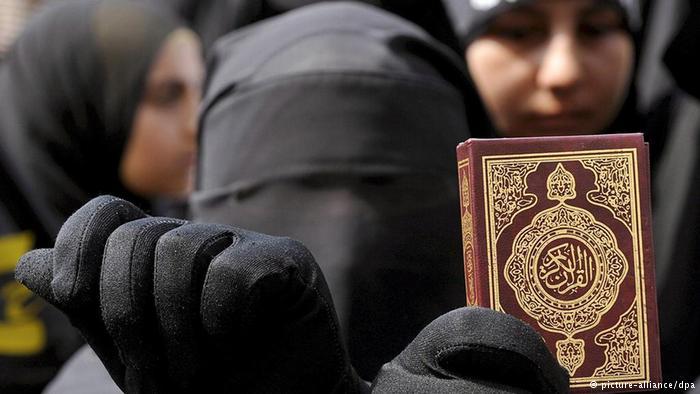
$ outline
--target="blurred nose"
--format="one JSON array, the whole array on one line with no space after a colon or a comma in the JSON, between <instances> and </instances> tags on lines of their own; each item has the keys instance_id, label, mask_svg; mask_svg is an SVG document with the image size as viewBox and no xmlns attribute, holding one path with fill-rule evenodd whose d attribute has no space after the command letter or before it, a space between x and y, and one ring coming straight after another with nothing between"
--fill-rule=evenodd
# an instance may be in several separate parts
<instances>
[{"instance_id":1,"label":"blurred nose","mask_svg":"<svg viewBox=\"0 0 700 394\"><path fill-rule=\"evenodd\" d=\"M537 82L540 87L558 93L563 93L578 85L582 78L583 73L579 50L575 35L572 33L566 32L553 35L543 53L537 76Z\"/></svg>"}]
</instances>

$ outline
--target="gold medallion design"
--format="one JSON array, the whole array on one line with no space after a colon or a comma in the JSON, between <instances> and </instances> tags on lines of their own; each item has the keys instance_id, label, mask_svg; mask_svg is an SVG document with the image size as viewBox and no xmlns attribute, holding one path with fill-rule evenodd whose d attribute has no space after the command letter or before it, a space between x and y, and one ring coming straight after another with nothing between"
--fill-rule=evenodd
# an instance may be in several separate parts
<instances>
[{"instance_id":1,"label":"gold medallion design","mask_svg":"<svg viewBox=\"0 0 700 394\"><path fill-rule=\"evenodd\" d=\"M613 231L594 217L590 212L566 203L576 197L576 178L560 162L547 178L547 199L560 202L555 206L538 213L529 224L516 235L511 254L504 267L504 276L515 293L518 302L524 311L538 322L543 329L565 335L565 339L556 342L557 359L573 376L585 359L585 342L573 336L597 325L602 317L612 306L617 298L619 287L628 271L628 264L624 255L618 246Z\"/></svg>"}]
</instances>

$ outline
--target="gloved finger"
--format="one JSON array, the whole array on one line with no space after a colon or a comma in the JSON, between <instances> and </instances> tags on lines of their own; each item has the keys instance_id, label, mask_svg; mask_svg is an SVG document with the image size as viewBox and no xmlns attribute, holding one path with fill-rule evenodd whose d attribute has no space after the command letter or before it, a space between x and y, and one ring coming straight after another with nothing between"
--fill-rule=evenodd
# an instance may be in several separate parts
<instances>
[{"instance_id":1,"label":"gloved finger","mask_svg":"<svg viewBox=\"0 0 700 394\"><path fill-rule=\"evenodd\" d=\"M103 322L113 341L126 368L123 384L127 392L144 392L155 393L162 389L157 383L167 381L163 372L159 377L159 370L164 359L158 336L158 323L155 313L153 294L153 265L157 241L165 233L184 224L185 221L167 218L143 218L122 225L110 235L105 248L100 281L100 303Z\"/></svg>"},{"instance_id":2,"label":"gloved finger","mask_svg":"<svg viewBox=\"0 0 700 394\"><path fill-rule=\"evenodd\" d=\"M201 319L199 314L202 285L210 261L223 250L236 241L236 237L228 226L205 224L188 224L168 232L159 239L156 249L154 268L154 292L156 312L160 327L166 354L168 372L182 391L190 391L196 382L195 378L200 371L203 356Z\"/></svg>"},{"instance_id":3,"label":"gloved finger","mask_svg":"<svg viewBox=\"0 0 700 394\"><path fill-rule=\"evenodd\" d=\"M276 315L275 311L282 310L287 314L292 311L290 307L297 306L299 297L307 296L310 291L317 302L321 298L330 297L325 281L315 261L309 252L301 243L288 238L274 237L239 229L237 242L229 248L221 252L210 265L205 280L202 297L202 315L206 317L205 326L208 335L228 335L235 330L248 330L261 319L268 315ZM263 304L275 310L265 310L258 308Z\"/></svg>"},{"instance_id":4,"label":"gloved finger","mask_svg":"<svg viewBox=\"0 0 700 394\"><path fill-rule=\"evenodd\" d=\"M102 322L99 306L99 280L104 247L110 234L122 224L146 216L143 212L127 201L110 196L101 196L92 200L75 212L64 224L60 230L53 250L52 281L51 285L55 301L54 305L66 313L74 326L79 329L85 339L101 360L114 380L118 381L124 377L124 368L117 351Z\"/></svg>"},{"instance_id":5,"label":"gloved finger","mask_svg":"<svg viewBox=\"0 0 700 394\"><path fill-rule=\"evenodd\" d=\"M510 315L484 308L461 308L445 314L428 325L404 351L391 362L383 366L373 385L373 393L402 393L419 389L427 391L452 392L457 390L461 392L493 392L504 393L521 392L566 393L569 389L569 376L550 353L540 335L525 323Z\"/></svg>"},{"instance_id":6,"label":"gloved finger","mask_svg":"<svg viewBox=\"0 0 700 394\"><path fill-rule=\"evenodd\" d=\"M141 210L127 201L111 196L100 196L90 201L69 217L60 230L54 248L53 277L52 286L55 297L60 304L60 308L70 316L72 312L93 311L99 316L99 302L98 285L104 247L109 236L116 228L123 224L146 216Z\"/></svg>"},{"instance_id":7,"label":"gloved finger","mask_svg":"<svg viewBox=\"0 0 700 394\"><path fill-rule=\"evenodd\" d=\"M218 359L230 360L225 363L239 374L230 378L236 386L250 392L272 392L277 387L283 387L290 392L336 392L347 389L354 377L338 328L337 318L327 286L318 266L308 250L299 242L286 238L272 237L240 230L238 242L219 254L210 264L203 288L201 313L204 327ZM261 376L260 371L276 371Z\"/></svg>"},{"instance_id":8,"label":"gloved finger","mask_svg":"<svg viewBox=\"0 0 700 394\"><path fill-rule=\"evenodd\" d=\"M53 262L53 249L37 249L24 254L20 259L15 269L15 276L16 280L50 303L55 305L55 300L51 286L51 282L53 278L52 268Z\"/></svg>"}]
</instances>

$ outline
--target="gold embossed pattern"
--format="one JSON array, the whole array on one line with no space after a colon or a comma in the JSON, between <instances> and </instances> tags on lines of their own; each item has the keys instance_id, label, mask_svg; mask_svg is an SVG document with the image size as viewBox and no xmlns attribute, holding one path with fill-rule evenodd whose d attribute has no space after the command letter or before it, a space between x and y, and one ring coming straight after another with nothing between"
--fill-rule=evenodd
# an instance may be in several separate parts
<instances>
[{"instance_id":1,"label":"gold embossed pattern","mask_svg":"<svg viewBox=\"0 0 700 394\"><path fill-rule=\"evenodd\" d=\"M550 348L570 374L572 388L588 388L591 381L643 382L649 379L649 340L647 331L641 329L647 318L644 279L642 228L636 148L570 152L534 153L482 156L486 241L488 292L489 300L496 310L530 316L542 330L558 335L545 337ZM625 314L618 300L623 283L636 289L637 296ZM515 219L532 209L539 211L525 221ZM613 214L599 219L595 215L604 213L597 206ZM617 321L602 332L592 330ZM583 179L581 185L577 184L579 173ZM537 181L528 178L536 172ZM628 232L615 234L625 227Z\"/></svg>"},{"instance_id":2,"label":"gold embossed pattern","mask_svg":"<svg viewBox=\"0 0 700 394\"><path fill-rule=\"evenodd\" d=\"M595 173L596 177L595 183L598 189L587 193L587 199L592 203L607 208L621 221L631 230L632 224L630 186L630 162L624 158L610 158L608 159L590 159L581 161L584 167L589 169Z\"/></svg>"},{"instance_id":3,"label":"gold embossed pattern","mask_svg":"<svg viewBox=\"0 0 700 394\"><path fill-rule=\"evenodd\" d=\"M530 208L536 204L537 198L534 194L526 193L527 186L526 179L528 175L536 170L537 166L535 163L507 163L509 164L495 165L490 170L490 175L491 195L494 196L493 206L494 210L496 234L499 234L506 226L510 224L515 216L521 211Z\"/></svg>"},{"instance_id":4,"label":"gold embossed pattern","mask_svg":"<svg viewBox=\"0 0 700 394\"><path fill-rule=\"evenodd\" d=\"M547 179L547 198L560 202L557 206L544 210L534 217L532 223L520 231L515 239L512 253L505 266L505 278L515 292L518 302L526 313L536 319L545 330L563 334L567 338L557 342L557 353L567 356L559 360L573 376L585 359L584 341L572 337L598 324L603 314L607 312L616 301L620 285L626 274L628 265L623 253L618 247L613 231L602 223L598 222L590 212L568 205L567 201L576 197L576 184L574 176L560 162Z\"/></svg>"},{"instance_id":5,"label":"gold embossed pattern","mask_svg":"<svg viewBox=\"0 0 700 394\"><path fill-rule=\"evenodd\" d=\"M465 280L467 288L467 305L472 306L477 305L475 278L473 239L473 222L471 210L471 192L469 180L469 160L467 159L460 163L459 169L460 189L460 196L462 213L461 220L463 253L465 265Z\"/></svg>"},{"instance_id":6,"label":"gold embossed pattern","mask_svg":"<svg viewBox=\"0 0 700 394\"><path fill-rule=\"evenodd\" d=\"M638 317L635 300L630 307L627 312L620 317L617 323L612 327L599 333L595 338L595 343L606 348L604 353L606 359L605 364L595 370L594 375L604 377L613 375L636 375L641 373L641 361L639 343L639 336Z\"/></svg>"}]
</instances>

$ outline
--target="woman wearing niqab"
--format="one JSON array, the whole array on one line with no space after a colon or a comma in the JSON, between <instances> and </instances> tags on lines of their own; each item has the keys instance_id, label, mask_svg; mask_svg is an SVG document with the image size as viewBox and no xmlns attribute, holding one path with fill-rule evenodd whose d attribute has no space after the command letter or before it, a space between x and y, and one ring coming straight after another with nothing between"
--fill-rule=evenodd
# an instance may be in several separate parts
<instances>
[{"instance_id":1,"label":"woman wearing niqab","mask_svg":"<svg viewBox=\"0 0 700 394\"><path fill-rule=\"evenodd\" d=\"M197 189L191 204L194 220L230 224L265 233L288 236L300 240L312 251L328 281L355 367L363 378L372 379L381 367L405 347L424 325L443 313L464 304L457 186L454 146L467 137L461 89L464 78L462 65L452 52L416 26L386 12L364 5L316 5L299 9L222 38L214 47L201 124L201 158Z\"/></svg>"}]
</instances>

